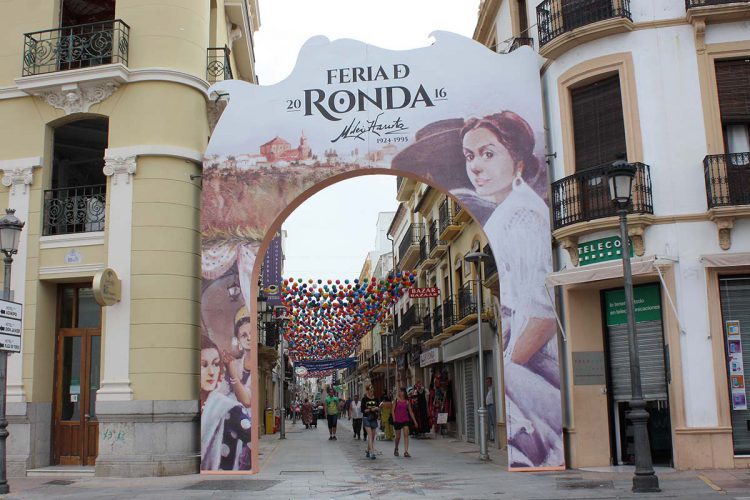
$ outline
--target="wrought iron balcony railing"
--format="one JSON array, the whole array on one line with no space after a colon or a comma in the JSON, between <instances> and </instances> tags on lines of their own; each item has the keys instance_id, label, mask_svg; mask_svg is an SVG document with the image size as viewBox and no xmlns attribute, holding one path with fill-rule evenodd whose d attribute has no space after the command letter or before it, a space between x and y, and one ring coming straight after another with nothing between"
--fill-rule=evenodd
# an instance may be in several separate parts
<instances>
[{"instance_id":1,"label":"wrought iron balcony railing","mask_svg":"<svg viewBox=\"0 0 750 500\"><path fill-rule=\"evenodd\" d=\"M277 348L279 341L280 325L275 321L261 323L259 343L260 344L267 347Z\"/></svg>"},{"instance_id":2,"label":"wrought iron balcony railing","mask_svg":"<svg viewBox=\"0 0 750 500\"><path fill-rule=\"evenodd\" d=\"M210 83L227 80L231 80L233 77L230 59L230 48L226 47L208 47L207 53L206 80Z\"/></svg>"},{"instance_id":3,"label":"wrought iron balcony railing","mask_svg":"<svg viewBox=\"0 0 750 500\"><path fill-rule=\"evenodd\" d=\"M407 331L411 328L415 326L420 325L422 320L422 310L419 305L413 304L407 310L402 316L402 323L403 333Z\"/></svg>"},{"instance_id":4,"label":"wrought iron balcony railing","mask_svg":"<svg viewBox=\"0 0 750 500\"><path fill-rule=\"evenodd\" d=\"M446 328L450 327L456 324L459 318L457 316L455 308L455 303L452 295L448 299L443 302L443 327Z\"/></svg>"},{"instance_id":5,"label":"wrought iron balcony railing","mask_svg":"<svg viewBox=\"0 0 750 500\"><path fill-rule=\"evenodd\" d=\"M116 20L77 25L28 33L24 34L23 76L35 75L114 63L128 64L129 31L130 27L120 19Z\"/></svg>"},{"instance_id":6,"label":"wrought iron balcony railing","mask_svg":"<svg viewBox=\"0 0 750 500\"><path fill-rule=\"evenodd\" d=\"M492 257L484 262L484 272L483 276L485 280L486 280L496 274L497 272L496 262L489 243L483 247L483 253L484 253Z\"/></svg>"},{"instance_id":7,"label":"wrought iron balcony railing","mask_svg":"<svg viewBox=\"0 0 750 500\"><path fill-rule=\"evenodd\" d=\"M708 6L713 6L731 4L750 3L750 0L685 0L686 5L686 9Z\"/></svg>"},{"instance_id":8,"label":"wrought iron balcony railing","mask_svg":"<svg viewBox=\"0 0 750 500\"><path fill-rule=\"evenodd\" d=\"M443 305L439 304L434 308L432 317L433 321L433 336L436 336L442 333L443 329L442 316L442 306Z\"/></svg>"},{"instance_id":9,"label":"wrought iron balcony railing","mask_svg":"<svg viewBox=\"0 0 750 500\"><path fill-rule=\"evenodd\" d=\"M725 206L750 205L750 152L706 156L704 160L704 167L708 206L710 208Z\"/></svg>"},{"instance_id":10,"label":"wrought iron balcony railing","mask_svg":"<svg viewBox=\"0 0 750 500\"><path fill-rule=\"evenodd\" d=\"M43 236L52 235L78 233L97 231L104 231L105 224L106 185L96 185L71 188L61 188L44 191L44 205Z\"/></svg>"},{"instance_id":11,"label":"wrought iron balcony railing","mask_svg":"<svg viewBox=\"0 0 750 500\"><path fill-rule=\"evenodd\" d=\"M445 198L441 204L439 208L439 218L440 230L443 231L448 226L453 224L454 216L453 212L451 209L450 204L448 198Z\"/></svg>"},{"instance_id":12,"label":"wrought iron balcony railing","mask_svg":"<svg viewBox=\"0 0 750 500\"><path fill-rule=\"evenodd\" d=\"M471 282L467 282L458 290L458 319L460 320L472 314L477 314L477 303L473 287Z\"/></svg>"},{"instance_id":13,"label":"wrought iron balcony railing","mask_svg":"<svg viewBox=\"0 0 750 500\"><path fill-rule=\"evenodd\" d=\"M537 7L537 19L540 47L545 45L564 33L572 31L577 28L612 18L625 18L631 20L630 0L544 0Z\"/></svg>"},{"instance_id":14,"label":"wrought iron balcony railing","mask_svg":"<svg viewBox=\"0 0 750 500\"><path fill-rule=\"evenodd\" d=\"M420 256L419 261L420 263L424 261L428 258L429 253L428 236L426 235L421 238L420 243Z\"/></svg>"},{"instance_id":15,"label":"wrought iron balcony railing","mask_svg":"<svg viewBox=\"0 0 750 500\"><path fill-rule=\"evenodd\" d=\"M611 199L607 172L611 167L610 163L600 166L584 170L552 183L553 216L553 228L558 229L576 223L617 215L617 208ZM632 213L653 213L652 192L649 166L642 163L633 163L636 168L636 176L634 180L632 202L628 210Z\"/></svg>"},{"instance_id":16,"label":"wrought iron balcony railing","mask_svg":"<svg viewBox=\"0 0 750 500\"><path fill-rule=\"evenodd\" d=\"M514 37L508 49L508 52L511 52L523 46L528 46L534 48L533 38L529 37Z\"/></svg>"},{"instance_id":17,"label":"wrought iron balcony railing","mask_svg":"<svg viewBox=\"0 0 750 500\"><path fill-rule=\"evenodd\" d=\"M407 229L402 240L399 244L399 260L403 260L410 246L415 245L419 246L424 230L424 224L416 223L410 225Z\"/></svg>"},{"instance_id":18,"label":"wrought iron balcony railing","mask_svg":"<svg viewBox=\"0 0 750 500\"><path fill-rule=\"evenodd\" d=\"M445 241L440 239L439 236L441 229L440 225L438 220L433 220L430 225L429 236L429 248L431 252L436 246L446 245Z\"/></svg>"}]
</instances>

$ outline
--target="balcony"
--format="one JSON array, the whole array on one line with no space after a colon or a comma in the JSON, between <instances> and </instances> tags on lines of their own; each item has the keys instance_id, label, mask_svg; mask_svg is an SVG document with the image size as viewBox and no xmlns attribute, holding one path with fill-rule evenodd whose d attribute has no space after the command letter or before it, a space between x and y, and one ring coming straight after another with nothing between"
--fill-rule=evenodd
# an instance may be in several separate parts
<instances>
[{"instance_id":1,"label":"balcony","mask_svg":"<svg viewBox=\"0 0 750 500\"><path fill-rule=\"evenodd\" d=\"M602 218L617 216L617 209L611 200L609 190L609 184L607 172L611 165L607 164L602 166L592 168L581 171L552 183L553 211L553 228L556 230L570 225ZM629 209L630 213L643 214L653 214L652 191L649 166L641 163L633 163L636 167L636 175L634 183L632 204Z\"/></svg>"},{"instance_id":2,"label":"balcony","mask_svg":"<svg viewBox=\"0 0 750 500\"><path fill-rule=\"evenodd\" d=\"M484 279L484 287L491 291L496 290L499 295L499 276L497 270L495 259L489 244L488 244L483 247L483 252L492 258L484 262L484 271L483 275Z\"/></svg>"},{"instance_id":3,"label":"balcony","mask_svg":"<svg viewBox=\"0 0 750 500\"><path fill-rule=\"evenodd\" d=\"M443 335L448 337L456 333L465 329L465 326L459 323L458 305L452 295L448 299L443 302Z\"/></svg>"},{"instance_id":4,"label":"balcony","mask_svg":"<svg viewBox=\"0 0 750 500\"><path fill-rule=\"evenodd\" d=\"M632 31L633 25L630 10L630 0L544 0L537 7L537 18L539 41L540 46L539 51L540 55L549 58L554 58L573 47L585 42L617 33Z\"/></svg>"},{"instance_id":5,"label":"balcony","mask_svg":"<svg viewBox=\"0 0 750 500\"><path fill-rule=\"evenodd\" d=\"M423 331L422 308L417 305L411 305L402 316L402 332L400 336L401 340L405 343L409 343L411 339L419 336Z\"/></svg>"},{"instance_id":6,"label":"balcony","mask_svg":"<svg viewBox=\"0 0 750 500\"><path fill-rule=\"evenodd\" d=\"M258 340L258 354L260 358L272 362L276 360L278 356L279 330L279 326L276 321L260 323L260 326Z\"/></svg>"},{"instance_id":7,"label":"balcony","mask_svg":"<svg viewBox=\"0 0 750 500\"><path fill-rule=\"evenodd\" d=\"M121 63L127 66L128 62L129 34L130 27L121 20L113 20L39 31L25 34L22 76L29 76L109 64Z\"/></svg>"},{"instance_id":8,"label":"balcony","mask_svg":"<svg viewBox=\"0 0 750 500\"><path fill-rule=\"evenodd\" d=\"M369 367L369 362L371 355L371 351L368 349L362 349L358 354L358 362L357 371L360 372L366 371Z\"/></svg>"},{"instance_id":9,"label":"balcony","mask_svg":"<svg viewBox=\"0 0 750 500\"><path fill-rule=\"evenodd\" d=\"M412 270L418 262L420 253L420 244L424 231L424 224L417 223L409 225L399 245L399 255L398 266L400 270Z\"/></svg>"},{"instance_id":10,"label":"balcony","mask_svg":"<svg viewBox=\"0 0 750 500\"><path fill-rule=\"evenodd\" d=\"M685 0L687 17L688 21L693 22L696 20L707 21L734 21L747 20L750 9L750 0Z\"/></svg>"},{"instance_id":11,"label":"balcony","mask_svg":"<svg viewBox=\"0 0 750 500\"><path fill-rule=\"evenodd\" d=\"M420 258L418 270L422 271L426 271L432 268L438 261L438 260L433 254L431 246L431 239L430 234L426 234L420 241Z\"/></svg>"},{"instance_id":12,"label":"balcony","mask_svg":"<svg viewBox=\"0 0 750 500\"><path fill-rule=\"evenodd\" d=\"M207 53L206 80L210 83L214 83L226 80L231 80L233 77L230 58L231 50L225 46L223 47L208 47Z\"/></svg>"},{"instance_id":13,"label":"balcony","mask_svg":"<svg viewBox=\"0 0 750 500\"><path fill-rule=\"evenodd\" d=\"M105 229L106 184L70 188L61 188L44 191L43 236L101 231Z\"/></svg>"},{"instance_id":14,"label":"balcony","mask_svg":"<svg viewBox=\"0 0 750 500\"><path fill-rule=\"evenodd\" d=\"M449 199L445 197L439 208L439 229L440 227L439 239L449 242L456 238L461 231L461 227L454 219L454 214L451 208Z\"/></svg>"},{"instance_id":15,"label":"balcony","mask_svg":"<svg viewBox=\"0 0 750 500\"><path fill-rule=\"evenodd\" d=\"M455 202L454 221L457 224L462 224L470 222L472 218L468 211L464 210L460 204L456 203Z\"/></svg>"},{"instance_id":16,"label":"balcony","mask_svg":"<svg viewBox=\"0 0 750 500\"><path fill-rule=\"evenodd\" d=\"M417 183L416 181L412 179L398 176L396 180L397 180L397 194L396 199L400 202L404 202L408 201L413 193Z\"/></svg>"},{"instance_id":17,"label":"balcony","mask_svg":"<svg viewBox=\"0 0 750 500\"><path fill-rule=\"evenodd\" d=\"M459 325L468 326L473 323L476 323L477 317L477 304L475 292L471 282L468 282L461 287L458 292L458 315L457 320Z\"/></svg>"},{"instance_id":18,"label":"balcony","mask_svg":"<svg viewBox=\"0 0 750 500\"><path fill-rule=\"evenodd\" d=\"M750 152L706 156L704 160L704 168L709 216L717 226L719 242L722 249L727 250L731 247L731 231L736 217L750 217Z\"/></svg>"},{"instance_id":19,"label":"balcony","mask_svg":"<svg viewBox=\"0 0 750 500\"><path fill-rule=\"evenodd\" d=\"M514 37L507 51L509 53L523 46L529 46L533 51L534 45L533 38L529 37Z\"/></svg>"},{"instance_id":20,"label":"balcony","mask_svg":"<svg viewBox=\"0 0 750 500\"><path fill-rule=\"evenodd\" d=\"M440 231L439 220L435 220L430 224L429 233L429 255L430 259L435 259L436 261L446 253L448 247L446 242L439 238Z\"/></svg>"}]
</instances>

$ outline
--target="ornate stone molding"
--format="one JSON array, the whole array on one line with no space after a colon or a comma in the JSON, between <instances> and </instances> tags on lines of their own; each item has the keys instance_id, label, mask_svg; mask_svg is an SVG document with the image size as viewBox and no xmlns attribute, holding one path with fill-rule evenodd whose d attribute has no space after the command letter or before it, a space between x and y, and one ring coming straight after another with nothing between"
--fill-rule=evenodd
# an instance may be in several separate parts
<instances>
[{"instance_id":1,"label":"ornate stone molding","mask_svg":"<svg viewBox=\"0 0 750 500\"><path fill-rule=\"evenodd\" d=\"M571 261L574 266L578 266L579 264L578 241L578 237L574 236L570 236L558 240L561 247L568 252Z\"/></svg>"},{"instance_id":2,"label":"ornate stone molding","mask_svg":"<svg viewBox=\"0 0 750 500\"><path fill-rule=\"evenodd\" d=\"M33 169L41 166L42 161L41 157L30 157L11 160L0 161L0 169L4 173L1 181L3 186L10 188L10 195L16 194L16 185L23 185L23 194L27 193L27 187L33 183Z\"/></svg>"},{"instance_id":3,"label":"ornate stone molding","mask_svg":"<svg viewBox=\"0 0 750 500\"><path fill-rule=\"evenodd\" d=\"M105 157L105 165L102 172L107 176L112 178L112 184L117 185L118 176L123 173L126 177L126 184L130 182L130 178L135 175L137 166L136 161L136 156L128 156L124 157Z\"/></svg>"},{"instance_id":4,"label":"ornate stone molding","mask_svg":"<svg viewBox=\"0 0 750 500\"><path fill-rule=\"evenodd\" d=\"M628 235L631 240L635 256L641 257L645 254L644 233L645 229L645 225L641 224L634 224L628 226Z\"/></svg>"},{"instance_id":5,"label":"ornate stone molding","mask_svg":"<svg viewBox=\"0 0 750 500\"><path fill-rule=\"evenodd\" d=\"M34 93L51 106L62 110L68 115L74 113L88 112L91 106L99 103L103 101L113 94L117 89L119 85L113 81L106 81L84 86L76 83L63 85L56 89L39 91Z\"/></svg>"},{"instance_id":6,"label":"ornate stone molding","mask_svg":"<svg viewBox=\"0 0 750 500\"><path fill-rule=\"evenodd\" d=\"M728 206L724 207L715 207L708 210L709 219L716 225L719 246L724 251L731 249L731 231L734 227L734 223L737 218L750 218L750 206Z\"/></svg>"},{"instance_id":7,"label":"ornate stone molding","mask_svg":"<svg viewBox=\"0 0 750 500\"><path fill-rule=\"evenodd\" d=\"M2 185L10 188L11 194L15 194L16 185L23 185L23 194L27 193L27 187L33 183L33 167L26 167L24 168L17 168L10 170L4 170L4 174L2 178Z\"/></svg>"},{"instance_id":8,"label":"ornate stone molding","mask_svg":"<svg viewBox=\"0 0 750 500\"><path fill-rule=\"evenodd\" d=\"M696 47L697 54L705 54L706 48L705 39L706 23L704 18L698 18L693 20L693 24Z\"/></svg>"}]
</instances>

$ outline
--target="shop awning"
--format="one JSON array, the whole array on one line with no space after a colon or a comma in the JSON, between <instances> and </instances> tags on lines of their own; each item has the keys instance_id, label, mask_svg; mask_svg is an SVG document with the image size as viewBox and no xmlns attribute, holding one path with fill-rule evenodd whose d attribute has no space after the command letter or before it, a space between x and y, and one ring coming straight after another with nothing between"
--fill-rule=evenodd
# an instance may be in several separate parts
<instances>
[{"instance_id":1,"label":"shop awning","mask_svg":"<svg viewBox=\"0 0 750 500\"><path fill-rule=\"evenodd\" d=\"M725 267L746 266L750 266L750 252L742 252L738 253L726 253L702 255L700 258L701 263L706 267Z\"/></svg>"},{"instance_id":2,"label":"shop awning","mask_svg":"<svg viewBox=\"0 0 750 500\"><path fill-rule=\"evenodd\" d=\"M548 274L546 280L547 287L561 286L623 277L622 260L617 260L559 271ZM657 259L655 255L631 258L631 267L633 275L645 274L654 271L654 265Z\"/></svg>"}]
</instances>

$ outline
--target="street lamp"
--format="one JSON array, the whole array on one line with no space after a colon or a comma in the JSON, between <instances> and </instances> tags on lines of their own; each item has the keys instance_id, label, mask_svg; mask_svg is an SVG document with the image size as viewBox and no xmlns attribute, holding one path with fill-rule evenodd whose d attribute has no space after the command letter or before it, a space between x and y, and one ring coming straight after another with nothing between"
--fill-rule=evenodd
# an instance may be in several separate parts
<instances>
[{"instance_id":1,"label":"street lamp","mask_svg":"<svg viewBox=\"0 0 750 500\"><path fill-rule=\"evenodd\" d=\"M630 410L627 416L634 428L635 459L636 465L632 488L632 492L660 492L658 479L653 468L647 426L649 415L646 409L646 403L643 397L635 320L632 277L627 221L628 206L631 202L633 183L637 168L623 159L617 159L608 171L610 192L613 203L618 207L620 231L627 319L631 382L631 391Z\"/></svg>"},{"instance_id":2,"label":"street lamp","mask_svg":"<svg viewBox=\"0 0 750 500\"><path fill-rule=\"evenodd\" d=\"M5 215L0 220L0 250L4 255L4 269L3 300L10 300L11 269L13 261L13 255L17 253L20 239L20 234L25 224L14 215L16 210L8 208ZM0 494L7 494L10 490L7 480L6 467L6 442L8 437L6 411L7 359L7 351L0 351Z\"/></svg>"},{"instance_id":3,"label":"street lamp","mask_svg":"<svg viewBox=\"0 0 750 500\"><path fill-rule=\"evenodd\" d=\"M480 460L490 460L487 448L487 442L486 433L488 412L485 405L484 380L485 382L481 327L482 325L482 278L481 274L482 270L481 264L492 258L479 250L468 254L464 256L465 261L472 263L476 266L476 271L477 283L476 290L477 312L477 330L478 346L479 368L480 406L477 412L479 417L479 456Z\"/></svg>"}]
</instances>

